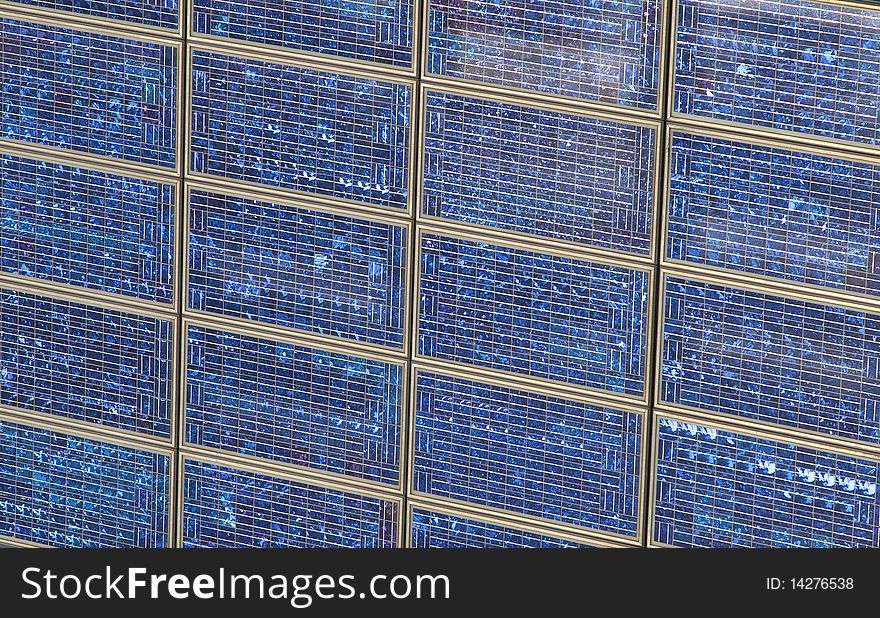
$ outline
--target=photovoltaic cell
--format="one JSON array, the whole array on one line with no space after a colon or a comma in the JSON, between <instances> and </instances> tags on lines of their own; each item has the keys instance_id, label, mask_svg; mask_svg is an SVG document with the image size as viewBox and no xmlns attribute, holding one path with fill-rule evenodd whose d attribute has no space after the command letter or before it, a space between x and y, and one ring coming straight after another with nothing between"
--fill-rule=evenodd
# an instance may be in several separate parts
<instances>
[{"instance_id":1,"label":"photovoltaic cell","mask_svg":"<svg viewBox=\"0 0 880 618\"><path fill-rule=\"evenodd\" d=\"M191 171L226 178L395 208L406 208L411 104L411 88L403 85L194 50L192 57Z\"/></svg>"},{"instance_id":2,"label":"photovoltaic cell","mask_svg":"<svg viewBox=\"0 0 880 618\"><path fill-rule=\"evenodd\" d=\"M679 0L674 107L675 112L880 146L880 11L800 0Z\"/></svg>"},{"instance_id":3,"label":"photovoltaic cell","mask_svg":"<svg viewBox=\"0 0 880 618\"><path fill-rule=\"evenodd\" d=\"M407 275L406 267L408 235L405 227L295 207L287 204L270 203L194 189L190 193L190 237L189 308L397 348L403 348Z\"/></svg>"},{"instance_id":4,"label":"photovoltaic cell","mask_svg":"<svg viewBox=\"0 0 880 618\"><path fill-rule=\"evenodd\" d=\"M880 543L880 527L876 524L880 507L877 495L878 463L774 440L752 437L714 428L662 418L659 425L654 536L656 541L679 546L714 547L877 547Z\"/></svg>"},{"instance_id":5,"label":"photovoltaic cell","mask_svg":"<svg viewBox=\"0 0 880 618\"><path fill-rule=\"evenodd\" d=\"M661 399L666 402L877 444L880 439L880 315L873 314L689 280L671 278L667 280L663 340Z\"/></svg>"},{"instance_id":6,"label":"photovoltaic cell","mask_svg":"<svg viewBox=\"0 0 880 618\"><path fill-rule=\"evenodd\" d=\"M419 350L421 355L638 396L644 392L644 366L649 278L648 272L426 233L422 238L420 289Z\"/></svg>"},{"instance_id":7,"label":"photovoltaic cell","mask_svg":"<svg viewBox=\"0 0 880 618\"><path fill-rule=\"evenodd\" d=\"M3 97L1 136L5 138L99 155L167 168L175 167L177 84L177 49L170 46L0 18L0 75Z\"/></svg>"},{"instance_id":8,"label":"photovoltaic cell","mask_svg":"<svg viewBox=\"0 0 880 618\"><path fill-rule=\"evenodd\" d=\"M872 295L880 295L880 166L691 134L675 134L672 143L670 208L667 253L670 258Z\"/></svg>"},{"instance_id":9,"label":"photovoltaic cell","mask_svg":"<svg viewBox=\"0 0 880 618\"><path fill-rule=\"evenodd\" d=\"M187 460L184 465L183 532L184 547L393 547L397 545L397 503L390 501L192 460Z\"/></svg>"},{"instance_id":10,"label":"photovoltaic cell","mask_svg":"<svg viewBox=\"0 0 880 618\"><path fill-rule=\"evenodd\" d=\"M395 485L399 478L400 419L403 382L403 366L195 326L188 330L186 440L190 443Z\"/></svg>"},{"instance_id":11,"label":"photovoltaic cell","mask_svg":"<svg viewBox=\"0 0 880 618\"><path fill-rule=\"evenodd\" d=\"M560 548L589 547L587 545L555 537L488 523L473 519L420 509L414 509L412 516L412 546L418 548L488 548L492 547L515 548Z\"/></svg>"},{"instance_id":12,"label":"photovoltaic cell","mask_svg":"<svg viewBox=\"0 0 880 618\"><path fill-rule=\"evenodd\" d=\"M428 12L428 42L427 73L605 103L656 110L660 51L661 5L660 0L557 0L508 0L488 1L431 0Z\"/></svg>"},{"instance_id":13,"label":"photovoltaic cell","mask_svg":"<svg viewBox=\"0 0 880 618\"><path fill-rule=\"evenodd\" d=\"M129 23L176 30L179 22L177 0L111 0L106 2L85 0L5 0L7 1L42 8L71 12L79 15L118 20Z\"/></svg>"},{"instance_id":14,"label":"photovoltaic cell","mask_svg":"<svg viewBox=\"0 0 880 618\"><path fill-rule=\"evenodd\" d=\"M428 215L644 255L650 252L653 188L655 129L438 92L427 93L423 213Z\"/></svg>"},{"instance_id":15,"label":"photovoltaic cell","mask_svg":"<svg viewBox=\"0 0 880 618\"><path fill-rule=\"evenodd\" d=\"M418 373L416 389L413 486L416 491L633 537L637 535L642 418L639 414L598 407L574 401L432 373Z\"/></svg>"},{"instance_id":16,"label":"photovoltaic cell","mask_svg":"<svg viewBox=\"0 0 880 618\"><path fill-rule=\"evenodd\" d=\"M325 0L304 0L293 2L281 0L193 0L193 31L197 33L329 55L408 68L412 63L413 0L386 0L382 2Z\"/></svg>"},{"instance_id":17,"label":"photovoltaic cell","mask_svg":"<svg viewBox=\"0 0 880 618\"><path fill-rule=\"evenodd\" d=\"M0 420L0 534L28 541L55 546L77 547L165 547L168 543L169 456L162 455Z\"/></svg>"},{"instance_id":18,"label":"photovoltaic cell","mask_svg":"<svg viewBox=\"0 0 880 618\"><path fill-rule=\"evenodd\" d=\"M148 317L4 289L0 289L0 404L18 409L35 411L161 437L169 437L173 378L173 323L169 320Z\"/></svg>"},{"instance_id":19,"label":"photovoltaic cell","mask_svg":"<svg viewBox=\"0 0 880 618\"><path fill-rule=\"evenodd\" d=\"M158 302L172 303L173 297L175 187L168 184L109 174L86 169L0 154L0 268L5 272Z\"/></svg>"}]
</instances>

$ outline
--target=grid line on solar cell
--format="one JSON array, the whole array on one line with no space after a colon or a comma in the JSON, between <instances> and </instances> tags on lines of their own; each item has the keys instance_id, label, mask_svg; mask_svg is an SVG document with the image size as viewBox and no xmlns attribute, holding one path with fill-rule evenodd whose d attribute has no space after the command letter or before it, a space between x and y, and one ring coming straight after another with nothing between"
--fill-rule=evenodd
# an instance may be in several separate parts
<instances>
[{"instance_id":1,"label":"grid line on solar cell","mask_svg":"<svg viewBox=\"0 0 880 618\"><path fill-rule=\"evenodd\" d=\"M416 385L413 488L417 491L628 536L636 536L638 525L642 418L639 414L583 404L579 402L435 374L420 373Z\"/></svg>"},{"instance_id":2,"label":"grid line on solar cell","mask_svg":"<svg viewBox=\"0 0 880 618\"><path fill-rule=\"evenodd\" d=\"M264 339L192 326L188 330L186 439L190 443L395 485L399 478L400 423L403 371L401 366Z\"/></svg>"},{"instance_id":3,"label":"grid line on solar cell","mask_svg":"<svg viewBox=\"0 0 880 618\"><path fill-rule=\"evenodd\" d=\"M118 20L129 23L176 30L179 22L177 0L114 0L99 2L88 0L4 0L13 3L68 12L85 16Z\"/></svg>"},{"instance_id":4,"label":"grid line on solar cell","mask_svg":"<svg viewBox=\"0 0 880 618\"><path fill-rule=\"evenodd\" d=\"M142 316L0 288L0 403L15 408L35 411L161 437L169 437L173 387L173 326L172 321Z\"/></svg>"},{"instance_id":5,"label":"grid line on solar cell","mask_svg":"<svg viewBox=\"0 0 880 618\"><path fill-rule=\"evenodd\" d=\"M800 0L680 0L678 18L674 112L683 113L880 146L880 11Z\"/></svg>"},{"instance_id":6,"label":"grid line on solar cell","mask_svg":"<svg viewBox=\"0 0 880 618\"><path fill-rule=\"evenodd\" d=\"M0 268L5 272L163 303L173 303L175 189L173 185L115 175L74 167L0 154Z\"/></svg>"},{"instance_id":7,"label":"grid line on solar cell","mask_svg":"<svg viewBox=\"0 0 880 618\"><path fill-rule=\"evenodd\" d=\"M221 177L394 208L406 208L409 156L411 88L404 85L194 50L192 57L191 171Z\"/></svg>"},{"instance_id":8,"label":"grid line on solar cell","mask_svg":"<svg viewBox=\"0 0 880 618\"><path fill-rule=\"evenodd\" d=\"M878 466L876 462L767 439L758 438L669 419L660 419L655 509L655 540L666 544L705 547L877 547L880 543L880 527L876 524L880 507L877 496Z\"/></svg>"},{"instance_id":9,"label":"grid line on solar cell","mask_svg":"<svg viewBox=\"0 0 880 618\"><path fill-rule=\"evenodd\" d=\"M653 201L655 129L438 92L429 92L427 97L423 205L423 212L428 215L645 255L650 252Z\"/></svg>"},{"instance_id":10,"label":"grid line on solar cell","mask_svg":"<svg viewBox=\"0 0 880 618\"><path fill-rule=\"evenodd\" d=\"M0 34L4 42L0 50L0 76L4 101L0 136L5 138L115 158L167 168L174 168L176 160L177 50L170 46L0 18Z\"/></svg>"},{"instance_id":11,"label":"grid line on solar cell","mask_svg":"<svg viewBox=\"0 0 880 618\"><path fill-rule=\"evenodd\" d=\"M663 401L876 444L880 439L880 317L877 315L695 281L672 278L667 280L663 342L661 397Z\"/></svg>"},{"instance_id":12,"label":"grid line on solar cell","mask_svg":"<svg viewBox=\"0 0 880 618\"><path fill-rule=\"evenodd\" d=\"M405 227L300 208L284 204L270 203L193 189L190 193L190 225L189 306L193 309L248 319L396 348L403 348L405 315L407 231Z\"/></svg>"},{"instance_id":13,"label":"grid line on solar cell","mask_svg":"<svg viewBox=\"0 0 880 618\"><path fill-rule=\"evenodd\" d=\"M234 1L194 0L192 21L195 33L276 46L408 68L412 62L413 0L388 0L380 3L360 0L341 2L337 0L306 0L295 5L279 0L240 0Z\"/></svg>"},{"instance_id":14,"label":"grid line on solar cell","mask_svg":"<svg viewBox=\"0 0 880 618\"><path fill-rule=\"evenodd\" d=\"M169 488L169 460L167 456L77 437L59 432L18 425L0 419L0 534L43 544L72 547L163 547L167 545L168 494Z\"/></svg>"},{"instance_id":15,"label":"grid line on solar cell","mask_svg":"<svg viewBox=\"0 0 880 618\"><path fill-rule=\"evenodd\" d=\"M517 548L561 548L590 547L588 545L550 536L484 522L461 516L457 516L415 508L412 514L412 546L418 548L485 548L494 547Z\"/></svg>"},{"instance_id":16,"label":"grid line on solar cell","mask_svg":"<svg viewBox=\"0 0 880 618\"><path fill-rule=\"evenodd\" d=\"M425 233L422 239L418 354L632 395L644 393L645 332L649 279L648 272Z\"/></svg>"},{"instance_id":17,"label":"grid line on solar cell","mask_svg":"<svg viewBox=\"0 0 880 618\"><path fill-rule=\"evenodd\" d=\"M880 166L769 147L689 134L676 134L672 142L670 206L667 253L671 258L866 294L880 296Z\"/></svg>"},{"instance_id":18,"label":"grid line on solar cell","mask_svg":"<svg viewBox=\"0 0 880 618\"><path fill-rule=\"evenodd\" d=\"M397 503L390 501L191 460L184 463L183 534L183 547L393 547L397 545Z\"/></svg>"},{"instance_id":19,"label":"grid line on solar cell","mask_svg":"<svg viewBox=\"0 0 880 618\"><path fill-rule=\"evenodd\" d=\"M548 1L517 0L485 1L431 0L428 12L427 73L605 103L656 110L660 59L661 3L657 0L622 0L618 2L571 0Z\"/></svg>"}]
</instances>

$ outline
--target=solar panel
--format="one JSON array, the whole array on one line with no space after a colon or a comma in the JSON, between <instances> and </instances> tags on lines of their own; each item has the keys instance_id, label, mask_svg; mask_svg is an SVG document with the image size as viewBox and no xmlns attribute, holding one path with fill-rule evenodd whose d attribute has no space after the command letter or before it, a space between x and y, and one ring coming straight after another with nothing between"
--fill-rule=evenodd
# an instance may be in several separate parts
<instances>
[{"instance_id":1,"label":"solar panel","mask_svg":"<svg viewBox=\"0 0 880 618\"><path fill-rule=\"evenodd\" d=\"M399 478L399 460L403 365L372 360L191 325L188 330L186 440L190 443L395 485Z\"/></svg>"},{"instance_id":2,"label":"solar panel","mask_svg":"<svg viewBox=\"0 0 880 618\"><path fill-rule=\"evenodd\" d=\"M424 172L423 213L432 216L644 255L650 252L656 129L439 92L428 92Z\"/></svg>"},{"instance_id":3,"label":"solar panel","mask_svg":"<svg viewBox=\"0 0 880 618\"><path fill-rule=\"evenodd\" d=\"M661 397L663 401L876 444L880 438L880 315L678 278L667 279L663 344Z\"/></svg>"},{"instance_id":4,"label":"solar panel","mask_svg":"<svg viewBox=\"0 0 880 618\"><path fill-rule=\"evenodd\" d=\"M656 541L679 546L715 547L877 547L880 543L880 528L877 524L878 504L877 492L878 464L874 461L818 450L767 438L759 438L711 427L661 417L659 425L654 536Z\"/></svg>"},{"instance_id":5,"label":"solar panel","mask_svg":"<svg viewBox=\"0 0 880 618\"><path fill-rule=\"evenodd\" d=\"M799 152L791 150L678 132L672 139L670 207L668 221L668 258L872 295L880 294L880 166Z\"/></svg>"},{"instance_id":6,"label":"solar panel","mask_svg":"<svg viewBox=\"0 0 880 618\"><path fill-rule=\"evenodd\" d=\"M419 372L416 381L413 486L415 491L633 537L638 533L642 415L436 373Z\"/></svg>"},{"instance_id":7,"label":"solar panel","mask_svg":"<svg viewBox=\"0 0 880 618\"><path fill-rule=\"evenodd\" d=\"M0 18L0 77L4 101L0 118L0 129L4 138L168 168L175 167L177 86L177 48L170 46Z\"/></svg>"},{"instance_id":8,"label":"solar panel","mask_svg":"<svg viewBox=\"0 0 880 618\"><path fill-rule=\"evenodd\" d=\"M220 177L393 208L406 208L412 88L404 85L194 50L192 56L191 171Z\"/></svg>"},{"instance_id":9,"label":"solar panel","mask_svg":"<svg viewBox=\"0 0 880 618\"><path fill-rule=\"evenodd\" d=\"M588 545L550 536L484 522L468 517L454 515L422 509L414 509L412 515L412 546L416 548L488 548L492 547L513 548L563 548L588 547Z\"/></svg>"},{"instance_id":10,"label":"solar panel","mask_svg":"<svg viewBox=\"0 0 880 618\"><path fill-rule=\"evenodd\" d=\"M66 547L165 547L168 543L169 456L70 435L59 431L42 429L0 420L0 534L31 542Z\"/></svg>"},{"instance_id":11,"label":"solar panel","mask_svg":"<svg viewBox=\"0 0 880 618\"><path fill-rule=\"evenodd\" d=\"M190 193L190 231L189 308L396 348L403 348L407 273L406 267L408 235L406 227L301 208L290 205L246 199L216 192L193 189Z\"/></svg>"},{"instance_id":12,"label":"solar panel","mask_svg":"<svg viewBox=\"0 0 880 618\"><path fill-rule=\"evenodd\" d=\"M175 186L169 184L116 175L0 153L0 268L5 272L163 303L173 302Z\"/></svg>"},{"instance_id":13,"label":"solar panel","mask_svg":"<svg viewBox=\"0 0 880 618\"><path fill-rule=\"evenodd\" d=\"M179 22L178 14L179 8L177 0L112 0L107 2L86 0L4 0L13 3L74 13L78 15L118 20L129 23L176 30Z\"/></svg>"},{"instance_id":14,"label":"solar panel","mask_svg":"<svg viewBox=\"0 0 880 618\"><path fill-rule=\"evenodd\" d=\"M412 65L413 0L386 0L382 2L323 0L305 0L294 4L280 0L193 0L193 32L200 34L211 35L231 39L402 67Z\"/></svg>"},{"instance_id":15,"label":"solar panel","mask_svg":"<svg viewBox=\"0 0 880 618\"><path fill-rule=\"evenodd\" d=\"M426 233L421 240L419 347L420 355L638 396L643 394L649 276L646 271L542 254L526 250Z\"/></svg>"},{"instance_id":16,"label":"solar panel","mask_svg":"<svg viewBox=\"0 0 880 618\"><path fill-rule=\"evenodd\" d=\"M149 317L0 288L0 403L9 407L40 412L161 437L169 437L173 386L173 321Z\"/></svg>"},{"instance_id":17,"label":"solar panel","mask_svg":"<svg viewBox=\"0 0 880 618\"><path fill-rule=\"evenodd\" d=\"M511 0L485 1L431 0L428 10L427 72L431 74L592 101L656 110L660 51L661 5L660 0L594 0Z\"/></svg>"},{"instance_id":18,"label":"solar panel","mask_svg":"<svg viewBox=\"0 0 880 618\"><path fill-rule=\"evenodd\" d=\"M186 460L184 464L183 495L183 547L392 547L397 546L398 506L396 502L303 483L194 460Z\"/></svg>"},{"instance_id":19,"label":"solar panel","mask_svg":"<svg viewBox=\"0 0 880 618\"><path fill-rule=\"evenodd\" d=\"M674 103L674 112L880 146L880 27L880 11L835 4L800 0L679 0Z\"/></svg>"}]
</instances>

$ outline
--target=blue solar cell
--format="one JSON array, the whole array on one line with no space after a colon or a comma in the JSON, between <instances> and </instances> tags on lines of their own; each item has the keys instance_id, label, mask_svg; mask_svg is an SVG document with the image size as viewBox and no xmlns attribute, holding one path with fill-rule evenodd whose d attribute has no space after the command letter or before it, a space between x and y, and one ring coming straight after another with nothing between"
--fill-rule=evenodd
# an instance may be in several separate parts
<instances>
[{"instance_id":1,"label":"blue solar cell","mask_svg":"<svg viewBox=\"0 0 880 618\"><path fill-rule=\"evenodd\" d=\"M45 162L0 153L0 269L6 272L96 290L165 303L173 302L175 189L173 185L104 173L82 168Z\"/></svg>"},{"instance_id":2,"label":"blue solar cell","mask_svg":"<svg viewBox=\"0 0 880 618\"><path fill-rule=\"evenodd\" d=\"M183 496L183 547L393 547L397 545L398 523L398 503L388 500L360 495L193 460L184 462Z\"/></svg>"},{"instance_id":3,"label":"blue solar cell","mask_svg":"<svg viewBox=\"0 0 880 618\"><path fill-rule=\"evenodd\" d=\"M193 31L197 33L359 60L403 67L412 65L413 0L386 0L379 2L324 0L307 0L292 2L281 0L193 0Z\"/></svg>"},{"instance_id":4,"label":"blue solar cell","mask_svg":"<svg viewBox=\"0 0 880 618\"><path fill-rule=\"evenodd\" d=\"M192 58L192 102L191 171L206 174L394 208L406 208L412 90L409 86L194 50Z\"/></svg>"},{"instance_id":5,"label":"blue solar cell","mask_svg":"<svg viewBox=\"0 0 880 618\"><path fill-rule=\"evenodd\" d=\"M4 102L0 135L6 138L170 168L175 167L177 86L177 48L170 46L0 18L0 78Z\"/></svg>"},{"instance_id":6,"label":"blue solar cell","mask_svg":"<svg viewBox=\"0 0 880 618\"><path fill-rule=\"evenodd\" d=\"M413 490L613 533L635 537L638 525L642 415L434 373L419 373L416 383Z\"/></svg>"},{"instance_id":7,"label":"blue solar cell","mask_svg":"<svg viewBox=\"0 0 880 618\"><path fill-rule=\"evenodd\" d=\"M594 101L656 110L662 16L660 0L557 0L507 0L489 1L431 0L428 12L428 42L427 71L432 74Z\"/></svg>"},{"instance_id":8,"label":"blue solar cell","mask_svg":"<svg viewBox=\"0 0 880 618\"><path fill-rule=\"evenodd\" d=\"M668 226L668 257L676 259L871 295L880 295L880 166L692 134L675 134L672 141L672 174Z\"/></svg>"},{"instance_id":9,"label":"blue solar cell","mask_svg":"<svg viewBox=\"0 0 880 618\"><path fill-rule=\"evenodd\" d=\"M403 366L195 326L190 326L188 336L186 406L186 439L190 443L395 485L399 478L400 425L403 381Z\"/></svg>"},{"instance_id":10,"label":"blue solar cell","mask_svg":"<svg viewBox=\"0 0 880 618\"><path fill-rule=\"evenodd\" d=\"M561 548L588 547L588 545L548 535L539 534L510 527L492 524L466 517L420 509L414 509L412 515L412 546L418 548L489 548L493 547L514 548Z\"/></svg>"},{"instance_id":11,"label":"blue solar cell","mask_svg":"<svg viewBox=\"0 0 880 618\"><path fill-rule=\"evenodd\" d=\"M661 417L658 440L654 539L659 542L679 546L718 547L880 547L880 529L877 519L880 508L877 495L878 463L765 438L760 438Z\"/></svg>"},{"instance_id":12,"label":"blue solar cell","mask_svg":"<svg viewBox=\"0 0 880 618\"><path fill-rule=\"evenodd\" d=\"M663 341L661 397L663 401L871 443L880 443L880 315L835 307L689 280L671 278L667 281Z\"/></svg>"},{"instance_id":13,"label":"blue solar cell","mask_svg":"<svg viewBox=\"0 0 880 618\"><path fill-rule=\"evenodd\" d=\"M169 320L147 317L0 288L0 404L24 410L35 411L161 437L169 437L173 384L173 323Z\"/></svg>"},{"instance_id":14,"label":"blue solar cell","mask_svg":"<svg viewBox=\"0 0 880 618\"><path fill-rule=\"evenodd\" d=\"M649 277L648 272L426 233L422 239L419 335L419 351L422 355L638 396L643 394Z\"/></svg>"},{"instance_id":15,"label":"blue solar cell","mask_svg":"<svg viewBox=\"0 0 880 618\"><path fill-rule=\"evenodd\" d=\"M129 23L176 30L179 22L178 12L179 8L177 0L118 0L102 1L80 0L6 0L13 3L74 13L78 15L119 20Z\"/></svg>"},{"instance_id":16,"label":"blue solar cell","mask_svg":"<svg viewBox=\"0 0 880 618\"><path fill-rule=\"evenodd\" d=\"M0 534L32 542L64 547L165 547L168 542L168 505L170 460L168 456L0 420Z\"/></svg>"},{"instance_id":17,"label":"blue solar cell","mask_svg":"<svg viewBox=\"0 0 880 618\"><path fill-rule=\"evenodd\" d=\"M194 189L190 193L190 241L189 308L397 348L403 348L407 275L406 267L408 235L405 227L295 207L291 205L264 202Z\"/></svg>"},{"instance_id":18,"label":"blue solar cell","mask_svg":"<svg viewBox=\"0 0 880 618\"><path fill-rule=\"evenodd\" d=\"M428 215L644 255L650 252L656 130L650 128L430 91L427 98L423 212Z\"/></svg>"},{"instance_id":19,"label":"blue solar cell","mask_svg":"<svg viewBox=\"0 0 880 618\"><path fill-rule=\"evenodd\" d=\"M675 112L880 146L880 11L800 0L679 0L674 107Z\"/></svg>"}]
</instances>

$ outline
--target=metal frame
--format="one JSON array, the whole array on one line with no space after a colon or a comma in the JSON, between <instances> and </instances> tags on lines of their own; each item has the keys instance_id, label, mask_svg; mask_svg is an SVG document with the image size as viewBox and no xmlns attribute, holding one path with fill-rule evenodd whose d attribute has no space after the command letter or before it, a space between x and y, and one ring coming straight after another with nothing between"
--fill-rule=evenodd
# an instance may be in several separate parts
<instances>
[{"instance_id":1,"label":"metal frame","mask_svg":"<svg viewBox=\"0 0 880 618\"><path fill-rule=\"evenodd\" d=\"M632 536L609 532L565 522L473 503L458 499L416 491L412 486L415 464L415 449L410 447L406 462L408 483L405 493L409 499L426 503L435 502L448 505L458 511L467 512L501 520L510 519L505 525L518 526L532 524L548 534L584 534L593 539L604 539L620 545L639 545L645 530L645 524L643 516L646 493L645 489L649 471L646 453L646 446L649 434L650 416L647 410L631 403L622 405L591 396L583 390L579 393L561 393L558 388L525 386L515 384L505 376L491 376L481 375L470 368L433 367L414 359L411 368L408 423L406 429L408 445L414 444L416 429L416 402L418 373L423 372L437 373L450 377L476 381L502 387L519 388L544 396L569 399L598 407L608 407L623 412L640 415L642 419L640 440L639 483L637 494L638 503L636 509L637 532Z\"/></svg>"},{"instance_id":2,"label":"metal frame","mask_svg":"<svg viewBox=\"0 0 880 618\"><path fill-rule=\"evenodd\" d=\"M230 468L241 471L273 477L282 480L393 502L397 505L397 536L395 540L395 547L403 547L404 522L405 511L402 497L399 493L378 491L374 488L366 488L325 478L315 478L290 471L275 470L261 465L255 465L251 462L243 462L229 457L212 454L191 453L186 449L180 451L178 465L180 481L177 487L178 492L177 499L178 508L175 514L176 528L175 547L183 547L184 513L185 464L187 460Z\"/></svg>"}]
</instances>

